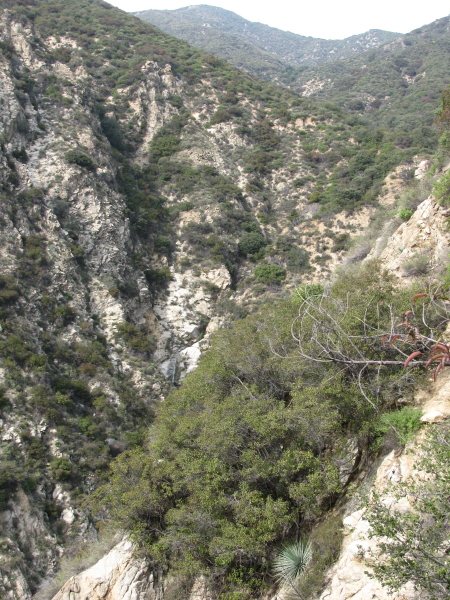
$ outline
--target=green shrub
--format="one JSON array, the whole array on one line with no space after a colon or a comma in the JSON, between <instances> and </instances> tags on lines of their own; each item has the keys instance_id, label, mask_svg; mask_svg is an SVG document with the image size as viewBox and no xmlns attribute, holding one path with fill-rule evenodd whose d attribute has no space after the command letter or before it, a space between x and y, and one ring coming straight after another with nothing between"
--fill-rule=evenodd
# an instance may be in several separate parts
<instances>
[{"instance_id":1,"label":"green shrub","mask_svg":"<svg viewBox=\"0 0 450 600\"><path fill-rule=\"evenodd\" d=\"M21 366L25 366L33 355L33 353L22 337L18 335L11 335L5 340L0 342L0 350L4 356L12 359Z\"/></svg>"},{"instance_id":2,"label":"green shrub","mask_svg":"<svg viewBox=\"0 0 450 600\"><path fill-rule=\"evenodd\" d=\"M17 488L18 484L17 478L13 466L7 463L3 463L0 467L0 511L7 509L8 500L12 497Z\"/></svg>"},{"instance_id":3,"label":"green shrub","mask_svg":"<svg viewBox=\"0 0 450 600\"><path fill-rule=\"evenodd\" d=\"M410 277L417 276L422 276L428 274L431 268L430 263L430 258L427 252L419 252L414 255L404 262L403 267L404 274Z\"/></svg>"},{"instance_id":4,"label":"green shrub","mask_svg":"<svg viewBox=\"0 0 450 600\"><path fill-rule=\"evenodd\" d=\"M281 285L282 281L286 278L286 270L281 267L277 265L269 265L266 264L262 265L258 265L255 269L253 275L256 282L263 283L267 285Z\"/></svg>"},{"instance_id":5,"label":"green shrub","mask_svg":"<svg viewBox=\"0 0 450 600\"><path fill-rule=\"evenodd\" d=\"M20 288L16 281L12 276L0 274L0 306L4 306L12 304L18 300L20 293Z\"/></svg>"},{"instance_id":6,"label":"green shrub","mask_svg":"<svg viewBox=\"0 0 450 600\"><path fill-rule=\"evenodd\" d=\"M398 440L402 444L406 444L420 428L422 424L420 420L422 415L422 409L411 407L406 407L398 411L384 414L380 417L376 427L376 432L383 435L385 434L394 432Z\"/></svg>"},{"instance_id":7,"label":"green shrub","mask_svg":"<svg viewBox=\"0 0 450 600\"><path fill-rule=\"evenodd\" d=\"M58 481L66 481L71 478L73 466L70 460L66 458L62 457L57 457L52 460L50 464L50 471L55 479Z\"/></svg>"},{"instance_id":8,"label":"green shrub","mask_svg":"<svg viewBox=\"0 0 450 600\"><path fill-rule=\"evenodd\" d=\"M74 308L68 304L64 304L54 308L51 314L52 319L54 319L57 325L61 325L66 326L74 322L76 318L77 314Z\"/></svg>"},{"instance_id":9,"label":"green shrub","mask_svg":"<svg viewBox=\"0 0 450 600\"><path fill-rule=\"evenodd\" d=\"M313 284L306 284L306 283L296 287L294 297L297 298L303 302L305 300L313 296L320 296L324 293L324 288L322 284L315 283Z\"/></svg>"},{"instance_id":10,"label":"green shrub","mask_svg":"<svg viewBox=\"0 0 450 600\"><path fill-rule=\"evenodd\" d=\"M244 256L252 255L257 253L264 248L267 244L267 242L260 232L249 231L251 232L244 233L241 238L238 245L240 254Z\"/></svg>"},{"instance_id":11,"label":"green shrub","mask_svg":"<svg viewBox=\"0 0 450 600\"><path fill-rule=\"evenodd\" d=\"M116 327L118 334L125 342L128 347L138 352L151 353L155 348L156 343L154 339L142 330L128 322L119 323Z\"/></svg>"},{"instance_id":12,"label":"green shrub","mask_svg":"<svg viewBox=\"0 0 450 600\"><path fill-rule=\"evenodd\" d=\"M164 267L160 269L145 269L144 274L148 283L152 287L159 287L164 285L168 283L172 279L172 275L169 267Z\"/></svg>"},{"instance_id":13,"label":"green shrub","mask_svg":"<svg viewBox=\"0 0 450 600\"><path fill-rule=\"evenodd\" d=\"M77 149L73 149L75 150L70 150L65 154L65 158L68 163L77 165L91 172L96 172L97 166L93 159L85 153Z\"/></svg>"},{"instance_id":14,"label":"green shrub","mask_svg":"<svg viewBox=\"0 0 450 600\"><path fill-rule=\"evenodd\" d=\"M433 186L433 192L436 198L441 205L446 206L450 205L450 173L447 173L440 178Z\"/></svg>"},{"instance_id":15,"label":"green shrub","mask_svg":"<svg viewBox=\"0 0 450 600\"><path fill-rule=\"evenodd\" d=\"M402 208L399 213L399 217L404 221L408 221L411 217L413 215L413 211L407 208Z\"/></svg>"}]
</instances>

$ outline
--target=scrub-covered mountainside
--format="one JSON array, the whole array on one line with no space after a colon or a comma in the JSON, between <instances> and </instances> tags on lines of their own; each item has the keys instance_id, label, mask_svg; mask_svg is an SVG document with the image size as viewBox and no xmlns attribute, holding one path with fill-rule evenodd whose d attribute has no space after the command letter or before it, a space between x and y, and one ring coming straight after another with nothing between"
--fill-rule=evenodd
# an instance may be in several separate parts
<instances>
[{"instance_id":1,"label":"scrub-covered mountainside","mask_svg":"<svg viewBox=\"0 0 450 600\"><path fill-rule=\"evenodd\" d=\"M296 71L292 67L311 66L333 60L345 58L401 37L401 34L378 30L373 30L341 40L329 40L304 36L284 31L259 23L251 22L230 11L217 7L206 5L193 5L174 10L146 10L133 13L140 18L155 25L164 31L233 64L233 65L250 73L266 79L287 82Z\"/></svg>"},{"instance_id":2,"label":"scrub-covered mountainside","mask_svg":"<svg viewBox=\"0 0 450 600\"><path fill-rule=\"evenodd\" d=\"M349 478L338 472L351 444L356 457L376 434L374 420L411 396L416 371L397 382L395 368L383 375L367 370L361 392L354 372L330 370L300 358L290 325L305 298L320 295L340 262L357 263L370 252L375 237L385 239L426 199L445 162L446 149L433 158L431 144L417 135L406 148L395 129L380 127L331 103L317 101L255 79L125 13L97 0L6 0L0 9L0 216L1 258L0 287L0 594L9 600L51 597L51 580L63 563L85 564L85 549L107 530L131 532L141 554L138 572L161 582L162 573L177 580L173 593L184 595L196 574L218 595L261 594L271 583L269 563L281 541L310 532L342 495ZM411 292L396 294L396 286L375 262L336 284L328 302L336 307L361 286L368 304L348 314L348 325L359 332L368 313L386 318L390 303L397 318L409 307ZM411 249L402 248L401 275L438 274L445 263L445 231L430 253L427 232ZM402 363L404 350L369 346L369 354ZM437 337L442 328L432 303L423 333ZM336 548L316 571L315 591L321 589L323 569L337 553ZM194 373L198 358L210 343L213 349ZM448 192L445 181L438 190L445 202ZM315 424L319 406L326 419ZM372 305L371 289L383 308ZM359 431L362 442L351 441Z\"/></svg>"},{"instance_id":3,"label":"scrub-covered mountainside","mask_svg":"<svg viewBox=\"0 0 450 600\"><path fill-rule=\"evenodd\" d=\"M294 87L302 93L327 98L360 113L365 112L372 115L375 120L397 128L408 129L420 115L424 126L430 127L434 117L435 103L441 92L450 82L449 74L450 64L450 17L446 16L420 28L414 30L401 38L348 59L332 63L301 73ZM431 135L424 132L424 137Z\"/></svg>"},{"instance_id":4,"label":"scrub-covered mountainside","mask_svg":"<svg viewBox=\"0 0 450 600\"><path fill-rule=\"evenodd\" d=\"M199 5L171 11L142 11L135 14L174 35L229 61L243 70L283 84L305 96L313 96L332 101L357 114L364 114L374 122L400 130L404 148L414 143L414 136L420 136L424 143L436 141L432 126L437 99L444 87L450 83L450 40L449 17L445 17L404 35L372 31L340 41L306 38L247 21L220 8Z\"/></svg>"}]
</instances>

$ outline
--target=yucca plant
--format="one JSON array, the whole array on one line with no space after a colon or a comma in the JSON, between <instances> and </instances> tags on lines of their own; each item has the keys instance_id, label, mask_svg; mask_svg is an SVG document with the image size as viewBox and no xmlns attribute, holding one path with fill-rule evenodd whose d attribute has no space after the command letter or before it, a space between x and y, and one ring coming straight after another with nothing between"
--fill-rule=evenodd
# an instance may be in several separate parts
<instances>
[{"instance_id":1,"label":"yucca plant","mask_svg":"<svg viewBox=\"0 0 450 600\"><path fill-rule=\"evenodd\" d=\"M307 540L301 539L296 542L290 544L286 544L280 551L273 563L273 568L274 576L277 581L282 587L292 589L300 598L300 594L297 585L304 574L312 557L312 548L311 543Z\"/></svg>"}]
</instances>

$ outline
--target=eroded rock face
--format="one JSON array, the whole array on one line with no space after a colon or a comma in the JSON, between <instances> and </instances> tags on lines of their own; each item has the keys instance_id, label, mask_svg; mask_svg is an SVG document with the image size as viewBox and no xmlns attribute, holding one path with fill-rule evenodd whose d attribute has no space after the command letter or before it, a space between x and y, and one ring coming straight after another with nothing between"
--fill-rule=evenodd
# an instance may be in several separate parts
<instances>
[{"instance_id":1,"label":"eroded rock face","mask_svg":"<svg viewBox=\"0 0 450 600\"><path fill-rule=\"evenodd\" d=\"M450 237L446 223L446 212L431 196L420 204L415 212L407 222L401 224L389 240L385 248L379 253L376 248L369 254L368 259L378 257L386 269L406 282L410 281L412 277L429 273L439 270L446 262L448 258L448 249Z\"/></svg>"},{"instance_id":2,"label":"eroded rock face","mask_svg":"<svg viewBox=\"0 0 450 600\"><path fill-rule=\"evenodd\" d=\"M397 593L392 593L376 579L370 576L371 570L370 565L377 557L377 539L369 537L370 525L365 516L366 508L362 507L347 514L343 521L344 540L340 558L328 573L327 578L328 582L319 600L424 600L424 594L415 590L411 584L404 585ZM415 467L419 454L417 449L424 437L423 429L414 440L407 444L404 449L393 450L383 459L377 470L374 478L373 489L380 494L381 500L384 504L401 511L408 511L412 509L409 498L396 499L392 494L392 487L407 480L411 475L420 476ZM416 396L416 400L422 407L424 414L422 421L428 423L450 418L450 376L445 374L427 390L421 390Z\"/></svg>"},{"instance_id":3,"label":"eroded rock face","mask_svg":"<svg viewBox=\"0 0 450 600\"><path fill-rule=\"evenodd\" d=\"M140 559L135 556L134 548L130 541L124 539L91 568L71 578L55 596L52 600L161 600L163 596L163 588L157 581L145 559Z\"/></svg>"}]
</instances>

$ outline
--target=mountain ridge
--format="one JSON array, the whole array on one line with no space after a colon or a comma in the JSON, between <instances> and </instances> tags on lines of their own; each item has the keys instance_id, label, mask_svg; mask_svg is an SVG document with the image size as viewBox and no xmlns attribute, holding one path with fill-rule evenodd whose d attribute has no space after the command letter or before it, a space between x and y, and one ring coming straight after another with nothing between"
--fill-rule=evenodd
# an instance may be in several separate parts
<instances>
[{"instance_id":1,"label":"mountain ridge","mask_svg":"<svg viewBox=\"0 0 450 600\"><path fill-rule=\"evenodd\" d=\"M174 10L151 10L131 13L144 20L151 22L166 32L181 38L232 63L238 67L258 75L267 77L275 69L281 66L277 61L284 63L283 69L289 71L289 67L318 64L333 58L342 58L400 37L400 34L378 30L371 30L359 35L354 35L343 40L328 40L286 32L260 23L251 22L230 11L220 8L207 5L196 5ZM250 54L250 56L240 55L236 57L236 49ZM249 66L252 60L257 66L253 69Z\"/></svg>"}]
</instances>

